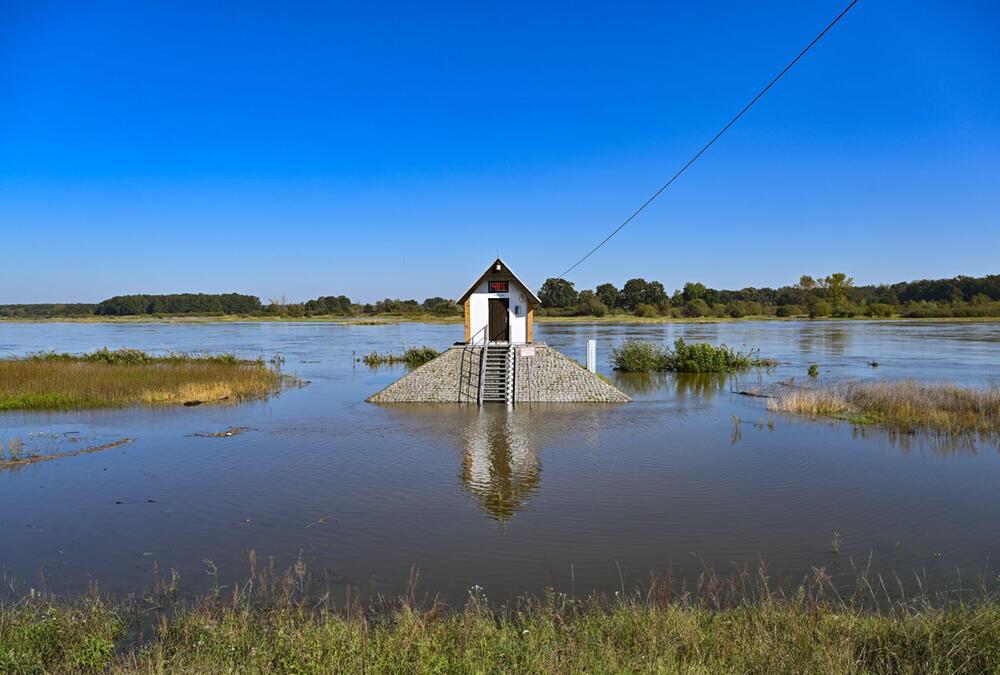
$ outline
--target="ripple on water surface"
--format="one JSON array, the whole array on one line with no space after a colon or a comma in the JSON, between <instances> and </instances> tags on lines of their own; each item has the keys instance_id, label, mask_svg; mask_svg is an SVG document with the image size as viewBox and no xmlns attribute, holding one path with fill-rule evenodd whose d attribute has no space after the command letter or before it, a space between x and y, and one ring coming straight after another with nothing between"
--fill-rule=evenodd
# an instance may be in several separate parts
<instances>
[{"instance_id":1,"label":"ripple on water surface","mask_svg":"<svg viewBox=\"0 0 1000 675\"><path fill-rule=\"evenodd\" d=\"M538 338L582 361L587 338L597 340L602 372L637 400L622 406L522 406L514 410L443 406L374 406L362 401L406 371L400 366L372 370L355 362L355 354L425 345L441 349L460 337L461 325L348 326L335 324L0 324L0 350L11 355L49 349L78 352L105 346L161 351L232 351L249 356L283 354L286 370L313 383L268 401L239 406L0 414L0 439L50 444L70 433L93 439L134 438L126 447L0 472L0 568L31 586L42 569L50 587L81 591L92 578L111 591L149 584L153 565L181 570L184 587L195 591L209 585L202 560L211 559L229 581L243 575L250 548L282 565L301 557L336 582L393 593L404 590L412 565L420 568L423 588L458 599L475 583L495 598L552 586L578 591L618 588L620 567L628 583L643 581L653 568L692 578L706 565L723 571L764 557L775 575L798 578L816 565L845 570L851 557L887 569L945 574L955 567L976 571L999 554L1000 468L996 444L960 445L920 438L894 438L882 431L768 413L762 400L733 394L744 387L803 377L810 363L821 365L821 380L906 377L980 385L998 380L996 323L740 322L719 324L539 324ZM611 372L604 361L611 346L631 337L670 343L678 337L755 349L782 362L775 370L732 376L624 375ZM830 554L835 531L842 538L840 569ZM238 427L242 434L211 436Z\"/></svg>"}]
</instances>

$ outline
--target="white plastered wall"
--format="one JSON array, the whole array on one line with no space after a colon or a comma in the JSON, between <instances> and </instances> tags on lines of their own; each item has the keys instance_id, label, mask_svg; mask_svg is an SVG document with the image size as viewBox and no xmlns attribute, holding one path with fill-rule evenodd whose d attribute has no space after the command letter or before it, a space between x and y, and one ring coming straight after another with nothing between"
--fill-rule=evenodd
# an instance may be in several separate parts
<instances>
[{"instance_id":1,"label":"white plastered wall","mask_svg":"<svg viewBox=\"0 0 1000 675\"><path fill-rule=\"evenodd\" d=\"M508 318L511 343L524 344L527 340L528 293L512 278L509 282L509 293L489 293L488 288L488 282L483 280L469 298L470 306L470 333L477 344L481 344L483 340L483 334L479 333L487 324L489 313L489 298L504 298L509 300Z\"/></svg>"}]
</instances>

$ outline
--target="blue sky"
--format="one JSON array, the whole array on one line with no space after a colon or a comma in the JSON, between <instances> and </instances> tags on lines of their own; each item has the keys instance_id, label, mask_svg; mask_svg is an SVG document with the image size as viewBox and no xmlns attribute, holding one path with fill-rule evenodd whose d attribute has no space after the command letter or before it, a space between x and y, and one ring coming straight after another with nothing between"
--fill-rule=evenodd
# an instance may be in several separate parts
<instances>
[{"instance_id":1,"label":"blue sky","mask_svg":"<svg viewBox=\"0 0 1000 675\"><path fill-rule=\"evenodd\" d=\"M51 2L6 0L0 8L0 302L90 301L133 292L238 291L293 300L344 292L353 298L458 296L499 251L525 281L537 285L568 267L649 196L842 8L843 0L692 3L319 3ZM744 118L647 211L570 276L579 289L640 276L661 280L671 290L690 280L726 288L789 284L801 275L845 271L861 283L1000 272L1000 5L993 0L862 2Z\"/></svg>"}]
</instances>

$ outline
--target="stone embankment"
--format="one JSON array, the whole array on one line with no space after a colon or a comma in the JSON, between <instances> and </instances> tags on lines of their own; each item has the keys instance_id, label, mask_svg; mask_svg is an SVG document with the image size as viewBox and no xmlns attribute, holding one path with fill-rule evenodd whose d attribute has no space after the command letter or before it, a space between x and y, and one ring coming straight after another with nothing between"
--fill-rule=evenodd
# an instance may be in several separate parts
<instances>
[{"instance_id":1,"label":"stone embankment","mask_svg":"<svg viewBox=\"0 0 1000 675\"><path fill-rule=\"evenodd\" d=\"M514 404L530 402L603 403L621 403L630 401L629 397L600 376L588 371L577 362L546 345L535 342L533 356L525 357L516 352L514 367ZM374 403L459 403L459 385L464 345L459 344L452 347L433 360L417 368L367 400ZM475 360L479 359L479 349L476 349ZM465 355L465 363L469 364L469 354Z\"/></svg>"}]
</instances>

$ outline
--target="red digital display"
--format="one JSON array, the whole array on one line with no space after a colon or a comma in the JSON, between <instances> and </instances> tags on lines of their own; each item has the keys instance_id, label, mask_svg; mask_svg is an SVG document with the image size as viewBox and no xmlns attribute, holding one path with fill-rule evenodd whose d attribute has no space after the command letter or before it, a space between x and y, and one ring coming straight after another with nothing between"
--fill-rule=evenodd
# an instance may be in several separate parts
<instances>
[{"instance_id":1,"label":"red digital display","mask_svg":"<svg viewBox=\"0 0 1000 675\"><path fill-rule=\"evenodd\" d=\"M509 282L505 281L491 281L488 286L489 292L494 293L505 293L509 291Z\"/></svg>"}]
</instances>

